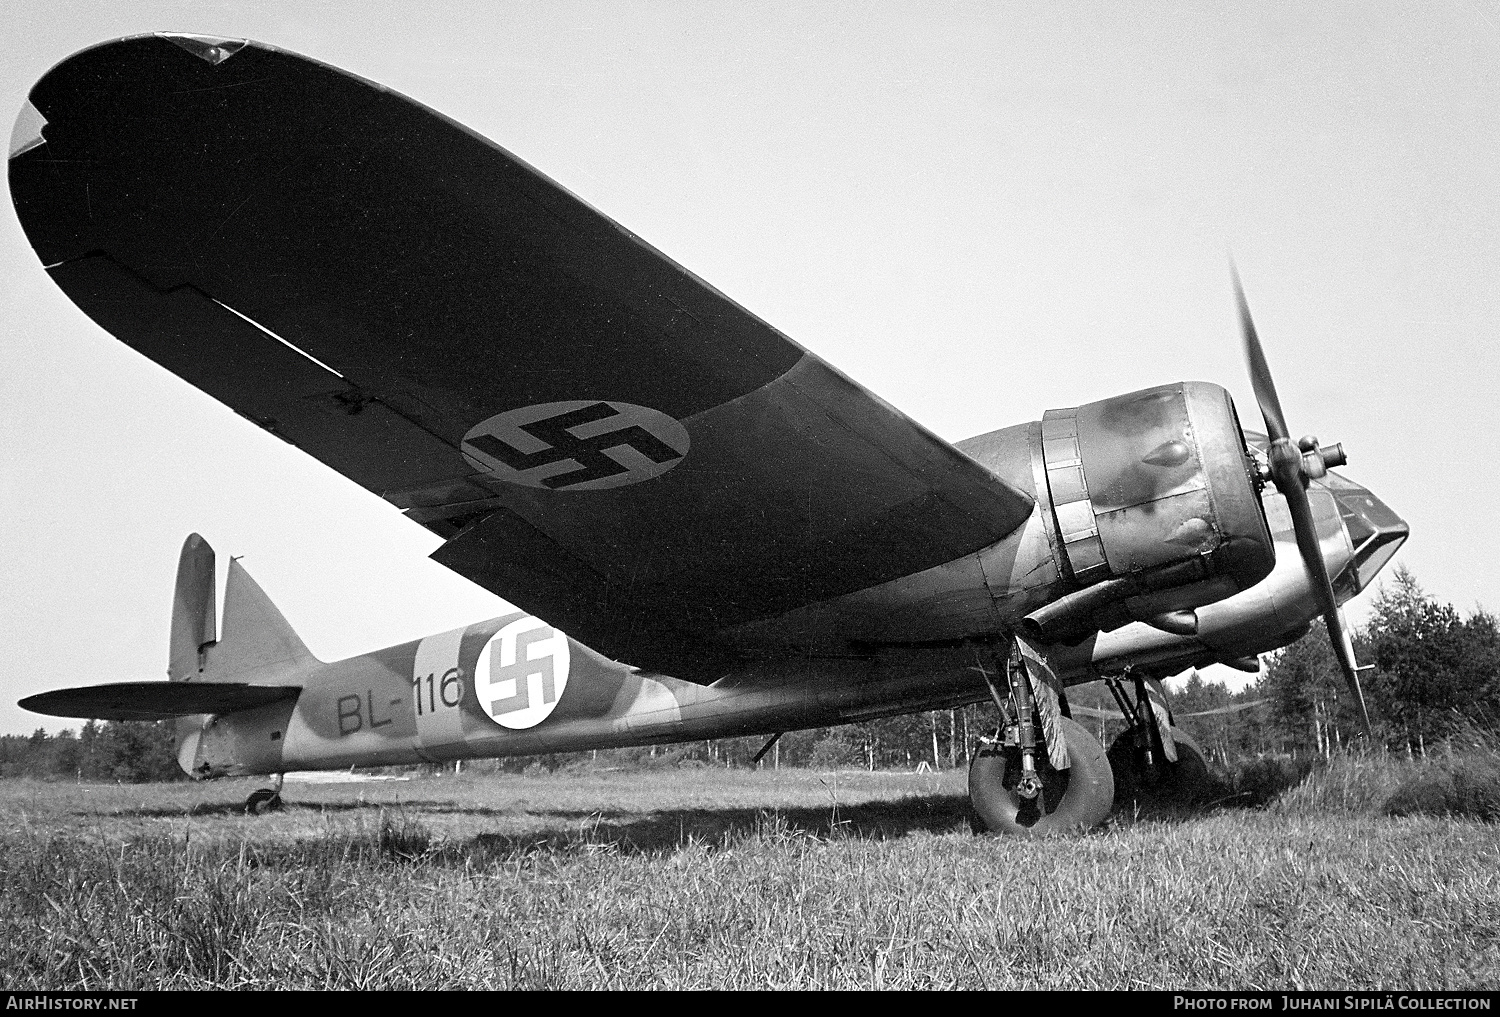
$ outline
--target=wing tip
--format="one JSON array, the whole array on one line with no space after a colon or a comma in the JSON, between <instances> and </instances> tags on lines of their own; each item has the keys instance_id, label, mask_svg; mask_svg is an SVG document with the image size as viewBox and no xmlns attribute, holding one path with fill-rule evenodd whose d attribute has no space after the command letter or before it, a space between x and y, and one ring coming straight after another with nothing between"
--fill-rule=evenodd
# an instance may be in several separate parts
<instances>
[{"instance_id":1,"label":"wing tip","mask_svg":"<svg viewBox=\"0 0 1500 1017\"><path fill-rule=\"evenodd\" d=\"M16 119L10 139L8 158L12 159L45 143L43 132L48 121L28 98L24 103Z\"/></svg>"}]
</instances>

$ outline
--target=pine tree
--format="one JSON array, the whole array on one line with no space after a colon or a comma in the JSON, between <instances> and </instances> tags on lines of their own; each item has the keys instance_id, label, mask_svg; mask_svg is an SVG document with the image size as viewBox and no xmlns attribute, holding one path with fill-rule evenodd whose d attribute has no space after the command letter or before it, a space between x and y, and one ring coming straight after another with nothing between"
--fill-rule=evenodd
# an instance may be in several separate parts
<instances>
[{"instance_id":1,"label":"pine tree","mask_svg":"<svg viewBox=\"0 0 1500 1017\"><path fill-rule=\"evenodd\" d=\"M1393 724L1396 736L1410 746L1422 745L1449 735L1467 723L1491 730L1500 729L1500 638L1494 617L1481 610L1464 620L1451 604L1441 604L1426 594L1408 569L1401 565L1377 594L1367 632L1377 669L1368 685L1367 696L1379 704L1380 712Z\"/></svg>"},{"instance_id":2,"label":"pine tree","mask_svg":"<svg viewBox=\"0 0 1500 1017\"><path fill-rule=\"evenodd\" d=\"M1267 667L1261 684L1271 703L1273 723L1286 748L1325 756L1348 741L1361 727L1357 703L1347 687L1322 621L1317 620L1305 635L1279 652Z\"/></svg>"}]
</instances>

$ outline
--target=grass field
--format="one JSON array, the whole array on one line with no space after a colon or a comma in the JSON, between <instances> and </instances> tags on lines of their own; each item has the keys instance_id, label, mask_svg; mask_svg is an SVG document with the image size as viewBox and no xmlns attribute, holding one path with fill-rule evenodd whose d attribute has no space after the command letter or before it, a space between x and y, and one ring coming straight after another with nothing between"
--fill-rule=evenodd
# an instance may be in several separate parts
<instances>
[{"instance_id":1,"label":"grass field","mask_svg":"<svg viewBox=\"0 0 1500 1017\"><path fill-rule=\"evenodd\" d=\"M1494 989L1500 982L1500 835L1490 822L1382 812L1401 773L1351 760L1318 773L1262 810L1231 809L1159 819L1120 816L1104 831L1040 843L971 836L962 775L696 769L574 774L449 776L376 783L288 784L283 812L248 818L238 808L255 782L119 786L0 781L0 971L7 989L274 987L301 988L866 988L1319 988Z\"/></svg>"}]
</instances>

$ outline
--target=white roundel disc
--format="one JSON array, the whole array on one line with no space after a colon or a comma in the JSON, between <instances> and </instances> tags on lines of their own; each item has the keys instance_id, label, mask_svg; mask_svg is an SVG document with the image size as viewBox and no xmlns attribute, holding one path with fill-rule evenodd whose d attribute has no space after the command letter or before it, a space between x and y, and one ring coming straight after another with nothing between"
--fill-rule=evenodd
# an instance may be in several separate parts
<instances>
[{"instance_id":1,"label":"white roundel disc","mask_svg":"<svg viewBox=\"0 0 1500 1017\"><path fill-rule=\"evenodd\" d=\"M471 464L500 480L536 488L567 491L598 490L637 483L657 476L676 466L689 452L689 437L686 428L675 419L649 407L620 402L596 400L573 400L532 405L498 414L473 427L463 438L462 451Z\"/></svg>"},{"instance_id":2,"label":"white roundel disc","mask_svg":"<svg viewBox=\"0 0 1500 1017\"><path fill-rule=\"evenodd\" d=\"M494 721L507 728L519 730L534 727L550 715L563 694L569 671L569 652L567 636L539 619L528 616L505 625L481 650L475 666L474 685L477 699L484 710Z\"/></svg>"}]
</instances>

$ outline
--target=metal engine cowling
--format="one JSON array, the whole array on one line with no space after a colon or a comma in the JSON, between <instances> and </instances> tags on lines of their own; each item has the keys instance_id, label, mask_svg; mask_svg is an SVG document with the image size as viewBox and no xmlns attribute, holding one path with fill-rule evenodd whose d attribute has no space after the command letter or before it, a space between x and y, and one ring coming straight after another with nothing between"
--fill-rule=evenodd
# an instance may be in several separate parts
<instances>
[{"instance_id":1,"label":"metal engine cowling","mask_svg":"<svg viewBox=\"0 0 1500 1017\"><path fill-rule=\"evenodd\" d=\"M1048 642L1069 641L1137 619L1175 631L1193 631L1192 609L1247 589L1268 575L1275 561L1272 542L1234 405L1223 387L1203 382L1181 382L1046 413L1041 426L1042 455L1061 571L1082 588L1029 615L1024 624L1032 636Z\"/></svg>"}]
</instances>

